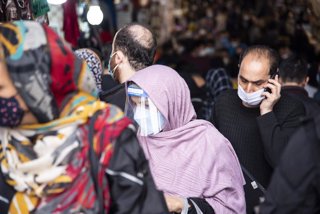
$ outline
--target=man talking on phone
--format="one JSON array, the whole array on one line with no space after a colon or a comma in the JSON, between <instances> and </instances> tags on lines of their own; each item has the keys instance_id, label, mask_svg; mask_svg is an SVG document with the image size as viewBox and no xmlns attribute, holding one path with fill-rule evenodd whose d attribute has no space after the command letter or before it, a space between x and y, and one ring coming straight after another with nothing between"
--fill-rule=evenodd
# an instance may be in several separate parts
<instances>
[{"instance_id":1,"label":"man talking on phone","mask_svg":"<svg viewBox=\"0 0 320 214\"><path fill-rule=\"evenodd\" d=\"M304 107L302 103L286 95L281 95L281 86L278 81L278 70L279 58L277 52L266 46L251 46L244 51L240 58L238 80L238 89L226 91L218 97L213 110L213 115L212 122L223 135L228 138L235 150L241 164L246 181L245 190L247 209L248 214L254 213L254 208L262 199L264 194L264 190L268 185L274 168L277 164L283 150L287 144L289 138L299 126L300 118L305 115Z\"/></svg>"}]
</instances>

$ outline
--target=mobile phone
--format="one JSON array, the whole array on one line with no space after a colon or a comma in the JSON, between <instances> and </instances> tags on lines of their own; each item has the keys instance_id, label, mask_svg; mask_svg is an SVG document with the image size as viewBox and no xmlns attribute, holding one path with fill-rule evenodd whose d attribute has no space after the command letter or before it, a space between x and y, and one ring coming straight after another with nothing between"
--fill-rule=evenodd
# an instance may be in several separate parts
<instances>
[{"instance_id":1,"label":"mobile phone","mask_svg":"<svg viewBox=\"0 0 320 214\"><path fill-rule=\"evenodd\" d=\"M279 72L278 71L276 72L272 75L271 76L269 79L274 79L277 74L278 76ZM264 91L267 92L272 93L272 92L270 88L266 87L265 89L264 87Z\"/></svg>"}]
</instances>

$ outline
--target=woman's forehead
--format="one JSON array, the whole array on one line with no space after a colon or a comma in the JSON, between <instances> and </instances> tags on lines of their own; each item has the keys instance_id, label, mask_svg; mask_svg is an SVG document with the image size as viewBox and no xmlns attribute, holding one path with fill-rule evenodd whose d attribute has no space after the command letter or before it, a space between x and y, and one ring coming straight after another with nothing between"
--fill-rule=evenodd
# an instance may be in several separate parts
<instances>
[{"instance_id":1,"label":"woman's forehead","mask_svg":"<svg viewBox=\"0 0 320 214\"><path fill-rule=\"evenodd\" d=\"M144 98L146 97L134 96L130 96L131 101L135 104L137 105L140 104L144 103L144 104L148 103L148 99Z\"/></svg>"}]
</instances>

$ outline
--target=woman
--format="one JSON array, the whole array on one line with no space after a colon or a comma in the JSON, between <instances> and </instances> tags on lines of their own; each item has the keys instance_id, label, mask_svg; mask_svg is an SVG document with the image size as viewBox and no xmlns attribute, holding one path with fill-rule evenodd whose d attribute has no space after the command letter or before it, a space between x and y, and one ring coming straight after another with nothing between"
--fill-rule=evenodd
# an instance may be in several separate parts
<instances>
[{"instance_id":1,"label":"woman","mask_svg":"<svg viewBox=\"0 0 320 214\"><path fill-rule=\"evenodd\" d=\"M87 48L83 48L75 51L75 54L81 59L85 60L89 68L93 75L98 89L101 91L102 77L103 69L101 64L101 60L97 54L92 50Z\"/></svg>"},{"instance_id":2,"label":"woman","mask_svg":"<svg viewBox=\"0 0 320 214\"><path fill-rule=\"evenodd\" d=\"M142 150L138 146L134 133L129 127L130 123L117 108L97 100L97 89L93 78L84 62L77 58L64 42L48 27L35 22L19 21L0 25L0 32L0 104L0 207L1 213L126 213L162 213L166 211L165 202L162 194L155 190Z\"/></svg>"},{"instance_id":3,"label":"woman","mask_svg":"<svg viewBox=\"0 0 320 214\"><path fill-rule=\"evenodd\" d=\"M244 180L238 160L234 151L227 139L223 137L211 123L203 120L197 120L195 111L192 105L189 90L184 80L172 69L166 66L154 65L137 72L131 79L127 88L128 98L126 112L128 116L134 119L139 126L138 137L149 163L156 185L165 195L169 211L180 213L245 213L245 203L243 186Z\"/></svg>"}]
</instances>

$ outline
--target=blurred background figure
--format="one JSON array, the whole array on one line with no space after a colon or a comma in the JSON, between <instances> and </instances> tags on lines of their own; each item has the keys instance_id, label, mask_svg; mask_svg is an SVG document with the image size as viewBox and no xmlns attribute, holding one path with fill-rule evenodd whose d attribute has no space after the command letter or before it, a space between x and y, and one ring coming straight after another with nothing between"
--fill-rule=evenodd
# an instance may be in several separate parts
<instances>
[{"instance_id":1,"label":"blurred background figure","mask_svg":"<svg viewBox=\"0 0 320 214\"><path fill-rule=\"evenodd\" d=\"M206 100L204 101L204 105L202 111L203 115L203 119L210 121L212 117L212 114L214 106L215 99L217 98L220 93L226 90L231 89L233 88L231 80L224 68L216 68L218 69L213 69L209 70L206 76Z\"/></svg>"},{"instance_id":2,"label":"blurred background figure","mask_svg":"<svg viewBox=\"0 0 320 214\"><path fill-rule=\"evenodd\" d=\"M195 72L179 72L180 76L185 80L191 93L191 101L194 108L196 112L197 118L202 119L201 113L202 110L205 97L205 80L199 73Z\"/></svg>"},{"instance_id":3,"label":"blurred background figure","mask_svg":"<svg viewBox=\"0 0 320 214\"><path fill-rule=\"evenodd\" d=\"M316 79L318 83L319 84L318 89L314 95L314 99L320 104L320 62L318 65Z\"/></svg>"},{"instance_id":4,"label":"blurred background figure","mask_svg":"<svg viewBox=\"0 0 320 214\"><path fill-rule=\"evenodd\" d=\"M291 95L291 96L300 100L304 104L307 116L312 117L317 116L320 112L320 105L313 99L309 97L307 92L305 88L309 80L308 73L308 66L307 62L303 59L296 55L292 55L282 61L279 67L279 81L282 86L282 93Z\"/></svg>"}]
</instances>

